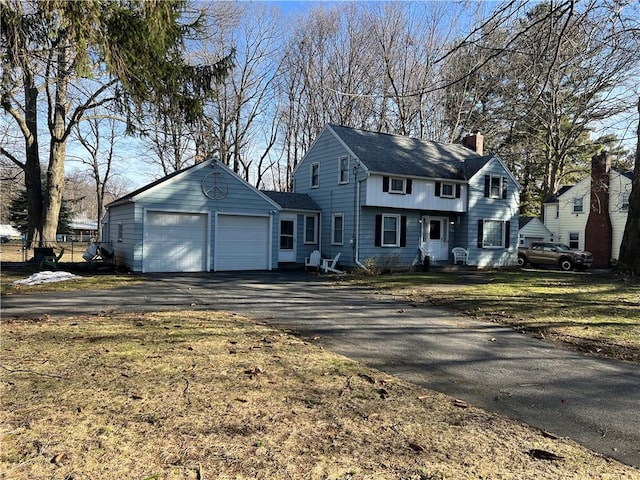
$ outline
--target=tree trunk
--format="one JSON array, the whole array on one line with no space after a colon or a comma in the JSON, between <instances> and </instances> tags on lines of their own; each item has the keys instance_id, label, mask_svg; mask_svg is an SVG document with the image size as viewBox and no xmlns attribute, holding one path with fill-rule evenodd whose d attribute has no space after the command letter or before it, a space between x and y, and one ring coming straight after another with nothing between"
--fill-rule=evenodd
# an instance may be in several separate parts
<instances>
[{"instance_id":1,"label":"tree trunk","mask_svg":"<svg viewBox=\"0 0 640 480\"><path fill-rule=\"evenodd\" d=\"M43 202L42 177L40 164L38 138L37 115L37 104L38 90L35 85L33 77L29 72L25 72L24 79L25 103L25 123L28 134L24 135L26 159L24 167L24 178L27 195L27 207L28 221L27 240L28 248L40 244L42 237L41 223Z\"/></svg>"},{"instance_id":2,"label":"tree trunk","mask_svg":"<svg viewBox=\"0 0 640 480\"><path fill-rule=\"evenodd\" d=\"M632 181L632 189L630 193L628 213L624 234L620 250L619 260L616 269L617 272L634 276L640 276L640 255L637 254L640 250L640 119L639 117L638 123L634 173ZM640 98L638 104L638 112L640 117Z\"/></svg>"},{"instance_id":3,"label":"tree trunk","mask_svg":"<svg viewBox=\"0 0 640 480\"><path fill-rule=\"evenodd\" d=\"M65 126L68 110L68 88L70 77L69 44L67 37L60 40L57 55L57 69L55 99L53 106L53 118L50 127L51 136L49 162L47 173L47 182L44 201L44 214L42 220L42 241L46 242L48 246L56 243L56 236L65 180L64 175L64 169L66 157L66 142L67 136Z\"/></svg>"}]
</instances>

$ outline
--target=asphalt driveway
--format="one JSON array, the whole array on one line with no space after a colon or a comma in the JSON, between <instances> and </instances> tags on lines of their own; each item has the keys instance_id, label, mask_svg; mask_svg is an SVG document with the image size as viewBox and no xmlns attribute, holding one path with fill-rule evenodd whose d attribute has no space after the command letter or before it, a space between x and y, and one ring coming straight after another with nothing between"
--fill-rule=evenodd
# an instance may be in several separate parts
<instances>
[{"instance_id":1,"label":"asphalt driveway","mask_svg":"<svg viewBox=\"0 0 640 480\"><path fill-rule=\"evenodd\" d=\"M506 328L456 315L448 311L430 307L415 307L389 295L363 288L342 286L325 277L318 277L299 272L266 273L169 275L149 275L144 283L111 290L2 296L2 317L68 316L114 312L196 309L230 310L279 327L293 330L306 337L320 337L315 341L331 350L426 387L446 393L487 409L501 413L562 437L569 437L596 451L640 468L640 365L624 362L605 360L566 351Z\"/></svg>"}]
</instances>

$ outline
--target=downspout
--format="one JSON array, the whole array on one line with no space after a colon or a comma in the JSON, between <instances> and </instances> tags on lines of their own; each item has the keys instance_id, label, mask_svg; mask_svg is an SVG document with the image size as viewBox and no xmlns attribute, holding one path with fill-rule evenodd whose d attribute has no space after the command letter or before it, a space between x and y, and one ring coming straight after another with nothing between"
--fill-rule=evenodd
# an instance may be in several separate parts
<instances>
[{"instance_id":1,"label":"downspout","mask_svg":"<svg viewBox=\"0 0 640 480\"><path fill-rule=\"evenodd\" d=\"M359 261L359 235L360 213L360 183L366 179L358 180L357 177L358 164L354 168L354 180L355 184L354 195L355 222L354 227L354 263L359 267L368 272L368 268Z\"/></svg>"},{"instance_id":2,"label":"downspout","mask_svg":"<svg viewBox=\"0 0 640 480\"><path fill-rule=\"evenodd\" d=\"M318 233L317 231L318 237L318 248L319 252L322 252L322 221L323 219L322 214L322 210L318 215Z\"/></svg>"}]
</instances>

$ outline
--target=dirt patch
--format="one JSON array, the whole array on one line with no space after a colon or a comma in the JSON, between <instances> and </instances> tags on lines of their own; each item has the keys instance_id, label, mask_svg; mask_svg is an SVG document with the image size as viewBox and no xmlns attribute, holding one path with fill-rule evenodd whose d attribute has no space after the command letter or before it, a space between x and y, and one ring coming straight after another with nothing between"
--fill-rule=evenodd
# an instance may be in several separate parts
<instances>
[{"instance_id":1,"label":"dirt patch","mask_svg":"<svg viewBox=\"0 0 640 480\"><path fill-rule=\"evenodd\" d=\"M568 440L558 438L435 392L431 392L323 350L288 333L258 325L236 315L199 312L173 312L59 319L37 319L5 322L2 327L1 388L3 402L1 466L6 479L156 478L170 479L243 478L339 478L466 479L489 478L551 479L640 478L640 471L600 456Z\"/></svg>"}]
</instances>

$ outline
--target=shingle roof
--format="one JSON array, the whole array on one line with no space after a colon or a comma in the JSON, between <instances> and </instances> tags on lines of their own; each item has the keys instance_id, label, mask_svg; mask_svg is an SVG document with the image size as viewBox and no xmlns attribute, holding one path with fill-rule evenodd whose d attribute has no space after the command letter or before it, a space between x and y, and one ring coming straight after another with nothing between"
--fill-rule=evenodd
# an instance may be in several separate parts
<instances>
[{"instance_id":1,"label":"shingle roof","mask_svg":"<svg viewBox=\"0 0 640 480\"><path fill-rule=\"evenodd\" d=\"M558 198L568 190L574 186L575 185L566 185L568 186L563 186L554 194L547 195L544 200L543 203L554 203L558 201Z\"/></svg>"},{"instance_id":2,"label":"shingle roof","mask_svg":"<svg viewBox=\"0 0 640 480\"><path fill-rule=\"evenodd\" d=\"M294 210L321 211L320 207L306 194L286 192L272 191L260 190L284 209Z\"/></svg>"},{"instance_id":3,"label":"shingle roof","mask_svg":"<svg viewBox=\"0 0 640 480\"><path fill-rule=\"evenodd\" d=\"M336 125L328 125L371 172L454 180L465 180L469 178L464 162L471 161L474 165L475 173L490 157L481 157L475 152L461 145L445 144L437 142L426 141L410 137L387 134L355 129Z\"/></svg>"},{"instance_id":4,"label":"shingle roof","mask_svg":"<svg viewBox=\"0 0 640 480\"><path fill-rule=\"evenodd\" d=\"M527 217L519 216L519 229L521 229L525 226L536 217Z\"/></svg>"}]
</instances>

